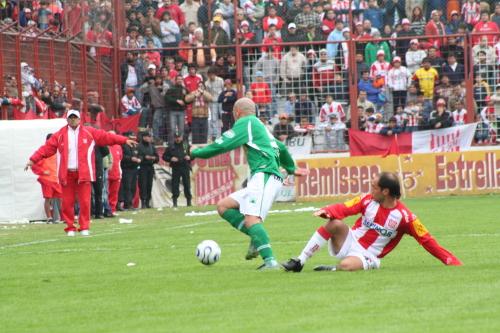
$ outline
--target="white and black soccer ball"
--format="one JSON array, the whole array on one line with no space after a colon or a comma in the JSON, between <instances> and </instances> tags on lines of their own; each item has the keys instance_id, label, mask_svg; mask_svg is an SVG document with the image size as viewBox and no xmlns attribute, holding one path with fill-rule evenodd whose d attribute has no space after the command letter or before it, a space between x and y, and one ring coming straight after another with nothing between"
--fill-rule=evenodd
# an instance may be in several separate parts
<instances>
[{"instance_id":1,"label":"white and black soccer ball","mask_svg":"<svg viewBox=\"0 0 500 333\"><path fill-rule=\"evenodd\" d=\"M211 265L219 261L221 254L221 249L215 241L211 240L204 240L197 246L196 251L196 256L201 263L205 265Z\"/></svg>"}]
</instances>

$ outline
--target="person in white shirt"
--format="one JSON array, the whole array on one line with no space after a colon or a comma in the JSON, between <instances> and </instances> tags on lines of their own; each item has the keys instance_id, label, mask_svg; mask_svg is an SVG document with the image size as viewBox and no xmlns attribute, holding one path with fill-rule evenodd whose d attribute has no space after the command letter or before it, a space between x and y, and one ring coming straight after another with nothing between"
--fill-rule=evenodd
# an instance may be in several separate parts
<instances>
[{"instance_id":1,"label":"person in white shirt","mask_svg":"<svg viewBox=\"0 0 500 333\"><path fill-rule=\"evenodd\" d=\"M464 103L461 101L456 101L454 111L452 112L453 122L453 126L455 126L464 125L466 121L467 111L464 107Z\"/></svg>"},{"instance_id":2,"label":"person in white shirt","mask_svg":"<svg viewBox=\"0 0 500 333\"><path fill-rule=\"evenodd\" d=\"M178 46L177 37L180 33L180 29L178 25L175 20L171 19L171 15L169 11L165 11L162 16L162 21L160 22L160 26L162 37L162 42L164 47L174 47ZM166 50L164 55L169 55L173 56L177 53L176 50Z\"/></svg>"},{"instance_id":3,"label":"person in white shirt","mask_svg":"<svg viewBox=\"0 0 500 333\"><path fill-rule=\"evenodd\" d=\"M403 112L403 116L404 128L405 132L413 132L418 130L418 127L420 119L422 119L420 113L422 109L421 104L420 106L414 101L408 101L408 102Z\"/></svg>"},{"instance_id":4,"label":"person in white shirt","mask_svg":"<svg viewBox=\"0 0 500 333\"><path fill-rule=\"evenodd\" d=\"M219 103L217 98L213 98L215 99L210 103L209 111L210 109L209 135L212 139L212 141L215 141L215 138L219 137L221 133L220 134L221 125L220 127L221 111L221 103ZM205 81L205 86L208 93L212 96L218 97L224 89L224 80L220 77L216 75L216 70L210 67L207 73L208 80Z\"/></svg>"},{"instance_id":5,"label":"person in white shirt","mask_svg":"<svg viewBox=\"0 0 500 333\"><path fill-rule=\"evenodd\" d=\"M300 87L301 81L305 73L307 64L307 60L305 56L300 52L297 46L291 44L290 51L285 54L282 59L280 65L280 75L282 79L284 88L286 92L294 91Z\"/></svg>"},{"instance_id":6,"label":"person in white shirt","mask_svg":"<svg viewBox=\"0 0 500 333\"><path fill-rule=\"evenodd\" d=\"M140 112L141 110L141 105L137 98L134 96L135 89L130 87L126 89L126 93L123 97L122 96L120 108L121 107L122 116L125 117L131 116L136 114Z\"/></svg>"},{"instance_id":7,"label":"person in white shirt","mask_svg":"<svg viewBox=\"0 0 500 333\"><path fill-rule=\"evenodd\" d=\"M345 113L341 104L341 103L334 101L332 95L327 95L329 96L326 96L325 102L321 108L320 111L319 115L319 119L320 123L328 123L329 121L329 117L332 113L336 113L340 118L342 120L346 119L345 118Z\"/></svg>"},{"instance_id":8,"label":"person in white shirt","mask_svg":"<svg viewBox=\"0 0 500 333\"><path fill-rule=\"evenodd\" d=\"M401 58L396 56L393 60L393 67L389 71L387 77L387 84L389 88L392 92L394 108L403 107L406 105L407 89L411 82L411 74L409 70L405 67L401 65Z\"/></svg>"},{"instance_id":9,"label":"person in white shirt","mask_svg":"<svg viewBox=\"0 0 500 333\"><path fill-rule=\"evenodd\" d=\"M417 39L412 39L410 42L410 48L406 53L405 57L406 63L408 69L412 75L416 72L415 71L419 69L424 58L428 57L427 56L426 52L423 50L419 49L419 43Z\"/></svg>"},{"instance_id":10,"label":"person in white shirt","mask_svg":"<svg viewBox=\"0 0 500 333\"><path fill-rule=\"evenodd\" d=\"M346 126L340 119L339 115L335 112L329 114L328 122L319 124L319 127L323 129L325 133L325 138L326 148L330 150L343 150L346 148L345 145L344 134Z\"/></svg>"},{"instance_id":11,"label":"person in white shirt","mask_svg":"<svg viewBox=\"0 0 500 333\"><path fill-rule=\"evenodd\" d=\"M382 122L382 114L378 113L373 116L368 117L366 122L365 125L365 131L369 133L376 133L378 134L384 126Z\"/></svg>"}]
</instances>

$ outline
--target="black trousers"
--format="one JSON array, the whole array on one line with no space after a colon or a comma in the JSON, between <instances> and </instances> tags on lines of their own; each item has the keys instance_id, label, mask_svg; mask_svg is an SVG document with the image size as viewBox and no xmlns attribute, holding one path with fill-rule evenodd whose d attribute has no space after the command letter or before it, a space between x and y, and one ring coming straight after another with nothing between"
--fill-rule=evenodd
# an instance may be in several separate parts
<instances>
[{"instance_id":1,"label":"black trousers","mask_svg":"<svg viewBox=\"0 0 500 333\"><path fill-rule=\"evenodd\" d=\"M208 118L201 118L193 117L192 122L191 128L192 138L192 143L195 144L202 144L207 143L208 135Z\"/></svg>"},{"instance_id":2,"label":"black trousers","mask_svg":"<svg viewBox=\"0 0 500 333\"><path fill-rule=\"evenodd\" d=\"M154 169L153 165L141 165L138 175L139 184L140 196L141 201L149 202L151 198L152 186L154 174Z\"/></svg>"},{"instance_id":3,"label":"black trousers","mask_svg":"<svg viewBox=\"0 0 500 333\"><path fill-rule=\"evenodd\" d=\"M187 200L191 200L192 196L190 186L190 172L189 168L177 166L172 168L172 197L175 201L179 196L180 192L179 187L181 178L182 178L182 182L184 189L184 193Z\"/></svg>"},{"instance_id":4,"label":"black trousers","mask_svg":"<svg viewBox=\"0 0 500 333\"><path fill-rule=\"evenodd\" d=\"M393 100L394 110L394 114L396 114L396 109L398 106L402 106L404 108L406 105L407 91L393 91Z\"/></svg>"},{"instance_id":5,"label":"black trousers","mask_svg":"<svg viewBox=\"0 0 500 333\"><path fill-rule=\"evenodd\" d=\"M94 216L99 216L103 215L103 205L102 201L103 183L103 179L102 175L98 175L97 177L96 175L96 181L92 182L92 211Z\"/></svg>"},{"instance_id":6,"label":"black trousers","mask_svg":"<svg viewBox=\"0 0 500 333\"><path fill-rule=\"evenodd\" d=\"M232 112L227 112L223 111L221 115L222 123L222 133L232 128L234 124L235 121Z\"/></svg>"},{"instance_id":7,"label":"black trousers","mask_svg":"<svg viewBox=\"0 0 500 333\"><path fill-rule=\"evenodd\" d=\"M134 168L135 169L122 169L122 180L121 184L123 192L123 196L124 208L131 208L136 189L137 183L137 178L138 170Z\"/></svg>"}]
</instances>

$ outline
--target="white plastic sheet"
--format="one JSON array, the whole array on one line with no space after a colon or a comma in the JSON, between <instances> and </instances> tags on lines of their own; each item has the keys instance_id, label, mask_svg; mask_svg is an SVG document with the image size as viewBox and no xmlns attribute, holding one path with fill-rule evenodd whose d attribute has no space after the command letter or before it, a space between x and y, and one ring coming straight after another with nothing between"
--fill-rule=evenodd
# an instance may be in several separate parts
<instances>
[{"instance_id":1,"label":"white plastic sheet","mask_svg":"<svg viewBox=\"0 0 500 333\"><path fill-rule=\"evenodd\" d=\"M1 158L0 167L0 222L5 222L23 219L35 220L46 218L43 209L43 199L40 185L37 181L37 176L30 170L24 172L24 168L30 156L43 144L48 133L54 133L66 124L66 120L62 119L47 120L0 121L0 154Z\"/></svg>"}]
</instances>

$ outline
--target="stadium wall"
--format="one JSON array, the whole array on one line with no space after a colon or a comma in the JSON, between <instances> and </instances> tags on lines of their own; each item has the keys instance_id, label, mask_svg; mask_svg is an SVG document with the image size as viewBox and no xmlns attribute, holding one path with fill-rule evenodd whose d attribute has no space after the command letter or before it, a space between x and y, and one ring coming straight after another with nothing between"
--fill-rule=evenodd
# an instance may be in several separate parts
<instances>
[{"instance_id":1,"label":"stadium wall","mask_svg":"<svg viewBox=\"0 0 500 333\"><path fill-rule=\"evenodd\" d=\"M371 191L370 179L372 175L381 171L390 171L399 173L404 185L404 196L413 198L428 196L469 195L500 193L500 149L485 149L460 152L392 155L383 158L375 156L350 157L345 154L326 154L297 157L297 163L300 167L309 169L310 173L307 177L297 178L284 187L280 196L280 201L303 201L340 200ZM196 205L216 204L218 200L232 192L241 188L248 175L248 168L240 150L208 160L196 160L193 168L192 181Z\"/></svg>"}]
</instances>

